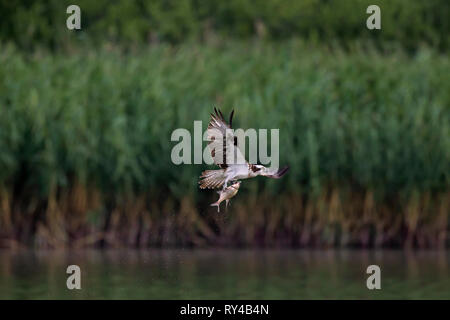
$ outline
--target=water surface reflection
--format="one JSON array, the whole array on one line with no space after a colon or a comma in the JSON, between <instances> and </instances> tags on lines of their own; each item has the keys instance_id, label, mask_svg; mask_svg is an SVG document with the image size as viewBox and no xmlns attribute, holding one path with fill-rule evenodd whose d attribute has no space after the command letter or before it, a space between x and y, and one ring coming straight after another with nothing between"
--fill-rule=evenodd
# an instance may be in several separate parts
<instances>
[{"instance_id":1,"label":"water surface reflection","mask_svg":"<svg viewBox=\"0 0 450 320\"><path fill-rule=\"evenodd\" d=\"M260 250L85 250L81 251L0 251L0 299L354 299L408 299L425 298L450 299L450 252L354 251ZM380 265L382 272L382 289L370 291L366 288L366 267L371 264ZM70 291L66 287L66 267L71 264L80 265L82 272L82 289Z\"/></svg>"}]
</instances>

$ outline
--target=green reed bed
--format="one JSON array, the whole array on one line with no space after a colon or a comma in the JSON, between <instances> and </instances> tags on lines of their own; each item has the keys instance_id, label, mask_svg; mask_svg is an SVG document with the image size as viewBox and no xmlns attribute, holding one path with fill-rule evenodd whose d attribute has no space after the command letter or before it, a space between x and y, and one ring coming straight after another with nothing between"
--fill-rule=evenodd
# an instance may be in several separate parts
<instances>
[{"instance_id":1,"label":"green reed bed","mask_svg":"<svg viewBox=\"0 0 450 320\"><path fill-rule=\"evenodd\" d=\"M214 45L187 44L176 47L161 45L126 53L107 48L97 51L80 51L69 54L40 52L28 56L10 47L3 47L0 54L0 238L2 245L71 246L96 245L287 245L292 246L381 245L442 246L448 244L450 163L450 66L448 57L423 48L412 57L398 50L383 53L361 46L344 52L338 48L313 47L296 40L277 44L257 42L250 45L232 41ZM181 127L193 130L193 120L206 120L215 105L226 112L236 109L234 127L280 128L280 164L290 164L291 170L282 180L259 179L245 182L227 214L218 214L207 205L217 196L214 192L197 190L197 178L206 165L173 165L169 156L174 143L169 140L173 130Z\"/></svg>"},{"instance_id":2,"label":"green reed bed","mask_svg":"<svg viewBox=\"0 0 450 320\"><path fill-rule=\"evenodd\" d=\"M43 46L52 50L89 44L93 46L111 42L123 45L135 45L161 42L182 43L188 39L212 41L223 36L248 40L254 38L276 40L289 39L297 37L325 43L339 43L345 47L356 41L374 40L380 48L395 42L408 50L415 50L424 44L437 48L443 52L448 51L450 42L448 17L449 2L445 0L412 1L408 0L377 0L376 4L380 7L382 19L382 30L370 30L366 28L367 8L375 3L371 0L343 0L339 1L311 0L284 1L280 0L255 0L251 1L239 0L228 1L216 0L203 1L193 0L118 0L76 1L82 12L81 31L76 32L66 29L66 10L69 5L74 4L72 0L53 0L37 2L29 2L11 0L0 2L0 42L11 42L25 50Z\"/></svg>"}]
</instances>

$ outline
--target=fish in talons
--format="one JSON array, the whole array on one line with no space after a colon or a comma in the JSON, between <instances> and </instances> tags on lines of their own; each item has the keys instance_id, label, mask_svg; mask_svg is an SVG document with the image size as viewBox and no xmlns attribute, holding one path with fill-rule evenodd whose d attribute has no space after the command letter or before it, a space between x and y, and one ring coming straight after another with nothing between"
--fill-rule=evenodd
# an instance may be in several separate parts
<instances>
[{"instance_id":1,"label":"fish in talons","mask_svg":"<svg viewBox=\"0 0 450 320\"><path fill-rule=\"evenodd\" d=\"M219 199L215 202L210 205L213 206L217 206L218 212L220 212L220 203L224 201L226 202L226 207L227 209L230 199L232 198L236 195L240 187L241 182L239 181L238 181L233 184L225 188L220 191L218 191L219 195Z\"/></svg>"}]
</instances>

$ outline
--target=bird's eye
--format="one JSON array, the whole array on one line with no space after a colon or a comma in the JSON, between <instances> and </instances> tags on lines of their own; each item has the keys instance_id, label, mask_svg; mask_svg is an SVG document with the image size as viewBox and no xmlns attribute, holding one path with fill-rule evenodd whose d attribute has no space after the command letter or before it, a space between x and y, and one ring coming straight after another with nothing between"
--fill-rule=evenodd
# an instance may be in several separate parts
<instances>
[{"instance_id":1,"label":"bird's eye","mask_svg":"<svg viewBox=\"0 0 450 320\"><path fill-rule=\"evenodd\" d=\"M251 168L252 171L255 172L262 170L260 169L262 168L255 166L257 165L252 165Z\"/></svg>"}]
</instances>

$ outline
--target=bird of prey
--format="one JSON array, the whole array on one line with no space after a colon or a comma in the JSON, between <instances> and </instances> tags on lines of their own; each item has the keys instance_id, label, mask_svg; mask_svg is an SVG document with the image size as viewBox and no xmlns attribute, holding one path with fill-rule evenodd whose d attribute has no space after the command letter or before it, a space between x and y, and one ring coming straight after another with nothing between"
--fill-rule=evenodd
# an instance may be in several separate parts
<instances>
[{"instance_id":1,"label":"bird of prey","mask_svg":"<svg viewBox=\"0 0 450 320\"><path fill-rule=\"evenodd\" d=\"M199 184L201 189L211 189L223 187L224 190L227 186L228 182L244 179L252 178L258 176L263 176L277 179L282 177L288 171L289 167L287 166L281 169L276 168L274 169L268 168L262 165L248 163L239 149L237 143L237 138L232 132L232 122L234 110L230 113L229 123L226 122L221 111L214 108L214 114L211 114L211 118L208 126L207 133L209 142L208 144L214 163L220 167L220 169L214 170L207 170L201 173Z\"/></svg>"}]
</instances>

